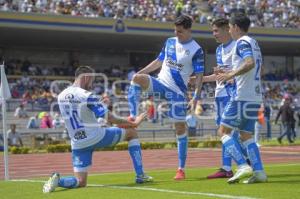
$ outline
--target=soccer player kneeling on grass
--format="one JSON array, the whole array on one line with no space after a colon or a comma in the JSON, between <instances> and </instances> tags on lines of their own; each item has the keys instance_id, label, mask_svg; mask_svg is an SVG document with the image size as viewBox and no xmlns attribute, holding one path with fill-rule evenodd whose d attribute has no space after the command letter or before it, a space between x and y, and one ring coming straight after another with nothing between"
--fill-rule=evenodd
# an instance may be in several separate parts
<instances>
[{"instance_id":1,"label":"soccer player kneeling on grass","mask_svg":"<svg viewBox=\"0 0 300 199\"><path fill-rule=\"evenodd\" d=\"M67 88L58 95L58 104L71 140L72 156L73 162L74 176L66 177L60 177L59 173L53 173L49 180L43 185L43 192L48 193L54 191L56 187L70 188L85 187L87 183L88 169L92 163L92 157L93 151L97 148L101 148L117 144L119 142L124 140L128 141L128 148L134 167L136 175L135 182L138 183L143 183L152 181L152 177L146 175L143 169L141 149L137 134L136 128L143 120L146 116L146 113L139 114L134 122L129 121L115 117L111 114L109 112L104 104L100 102L100 99L87 90L91 88L94 77L94 70L87 66L82 66L77 69L75 73L75 80L73 85ZM101 118L106 117L108 122L122 126L123 128L114 127L106 128L101 128L97 122L97 118Z\"/></svg>"}]
</instances>

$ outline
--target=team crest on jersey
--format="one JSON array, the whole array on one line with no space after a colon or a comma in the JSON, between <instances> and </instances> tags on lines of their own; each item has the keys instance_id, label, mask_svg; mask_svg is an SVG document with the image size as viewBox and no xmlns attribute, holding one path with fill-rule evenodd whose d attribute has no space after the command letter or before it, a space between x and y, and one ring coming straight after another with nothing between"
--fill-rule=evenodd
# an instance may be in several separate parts
<instances>
[{"instance_id":1,"label":"team crest on jersey","mask_svg":"<svg viewBox=\"0 0 300 199\"><path fill-rule=\"evenodd\" d=\"M66 95L65 98L66 99L70 100L73 99L74 99L74 95L70 93Z\"/></svg>"},{"instance_id":2,"label":"team crest on jersey","mask_svg":"<svg viewBox=\"0 0 300 199\"><path fill-rule=\"evenodd\" d=\"M260 86L258 84L255 88L255 92L258 94L260 94L261 93L260 88Z\"/></svg>"},{"instance_id":3,"label":"team crest on jersey","mask_svg":"<svg viewBox=\"0 0 300 199\"><path fill-rule=\"evenodd\" d=\"M190 51L189 50L185 50L185 54L186 56L190 55Z\"/></svg>"},{"instance_id":4,"label":"team crest on jersey","mask_svg":"<svg viewBox=\"0 0 300 199\"><path fill-rule=\"evenodd\" d=\"M178 50L178 53L184 53L185 57L186 56L190 55L190 50L186 49L182 47L180 47L176 50Z\"/></svg>"}]
</instances>

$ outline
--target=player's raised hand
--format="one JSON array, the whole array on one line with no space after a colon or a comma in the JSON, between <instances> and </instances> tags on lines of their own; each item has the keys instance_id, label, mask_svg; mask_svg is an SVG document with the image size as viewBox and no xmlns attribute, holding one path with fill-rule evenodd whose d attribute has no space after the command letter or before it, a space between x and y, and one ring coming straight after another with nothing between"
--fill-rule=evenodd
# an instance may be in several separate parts
<instances>
[{"instance_id":1,"label":"player's raised hand","mask_svg":"<svg viewBox=\"0 0 300 199\"><path fill-rule=\"evenodd\" d=\"M232 79L232 77L233 77L231 73L230 72L228 73L222 73L218 74L216 78L218 82L223 83L224 83L228 80Z\"/></svg>"},{"instance_id":2,"label":"player's raised hand","mask_svg":"<svg viewBox=\"0 0 300 199\"><path fill-rule=\"evenodd\" d=\"M217 66L218 67L214 67L213 70L215 75L217 75L221 73L224 73L224 70Z\"/></svg>"}]
</instances>

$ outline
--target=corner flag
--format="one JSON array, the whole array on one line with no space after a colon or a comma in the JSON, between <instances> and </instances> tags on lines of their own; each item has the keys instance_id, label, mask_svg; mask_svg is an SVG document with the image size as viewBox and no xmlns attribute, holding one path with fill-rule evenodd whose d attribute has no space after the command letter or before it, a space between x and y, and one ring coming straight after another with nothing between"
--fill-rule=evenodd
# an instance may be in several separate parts
<instances>
[{"instance_id":1,"label":"corner flag","mask_svg":"<svg viewBox=\"0 0 300 199\"><path fill-rule=\"evenodd\" d=\"M0 97L1 99L5 99L6 100L11 98L11 94L9 88L8 82L6 76L4 68L4 64L0 66L1 68L1 80L0 93Z\"/></svg>"},{"instance_id":2,"label":"corner flag","mask_svg":"<svg viewBox=\"0 0 300 199\"><path fill-rule=\"evenodd\" d=\"M4 63L0 66L1 68L1 81L0 92L0 96L2 107L3 126L3 130L4 148L4 154L5 180L9 180L9 176L8 159L8 147L7 138L6 119L6 100L10 98L11 98L11 94L9 88L8 82L6 76L4 68Z\"/></svg>"}]
</instances>

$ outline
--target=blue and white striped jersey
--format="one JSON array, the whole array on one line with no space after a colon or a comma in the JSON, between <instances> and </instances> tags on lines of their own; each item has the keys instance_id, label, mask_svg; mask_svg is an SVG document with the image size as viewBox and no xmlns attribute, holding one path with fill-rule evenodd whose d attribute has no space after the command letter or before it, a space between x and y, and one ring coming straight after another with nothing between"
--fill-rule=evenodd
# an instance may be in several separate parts
<instances>
[{"instance_id":1,"label":"blue and white striped jersey","mask_svg":"<svg viewBox=\"0 0 300 199\"><path fill-rule=\"evenodd\" d=\"M232 59L233 47L235 46L236 42L232 40L226 44L222 44L217 47L216 52L216 58L217 66L226 70L231 70L232 68ZM225 84L220 84L217 80L216 84L215 97L223 97L228 96L228 92L226 91Z\"/></svg>"},{"instance_id":2,"label":"blue and white striped jersey","mask_svg":"<svg viewBox=\"0 0 300 199\"><path fill-rule=\"evenodd\" d=\"M183 43L179 42L177 37L173 37L167 39L163 48L158 57L159 60L163 62L161 71L158 75L158 80L166 86L178 94L185 95L187 91L187 87L188 81L190 77L193 73L196 74L204 72L204 54L202 49L196 41L192 39L187 42Z\"/></svg>"},{"instance_id":3,"label":"blue and white striped jersey","mask_svg":"<svg viewBox=\"0 0 300 199\"><path fill-rule=\"evenodd\" d=\"M60 111L65 123L71 142L72 149L79 149L88 147L93 145L97 143L104 137L105 131L104 129L100 127L99 123L97 122L97 118L101 117L105 117L107 110L106 106L101 103L99 98L94 95L90 92L83 89L79 87L72 85L61 92L58 96L58 103Z\"/></svg>"},{"instance_id":4,"label":"blue and white striped jersey","mask_svg":"<svg viewBox=\"0 0 300 199\"><path fill-rule=\"evenodd\" d=\"M232 57L233 70L238 69L244 61L244 59L248 57L252 57L255 63L255 67L249 71L241 75L235 77L236 87L233 98L234 100L245 101L249 101L260 102L262 101L261 82L261 76L262 56L260 48L258 45L257 41L252 38L248 36L243 36L237 40L234 49Z\"/></svg>"}]
</instances>

